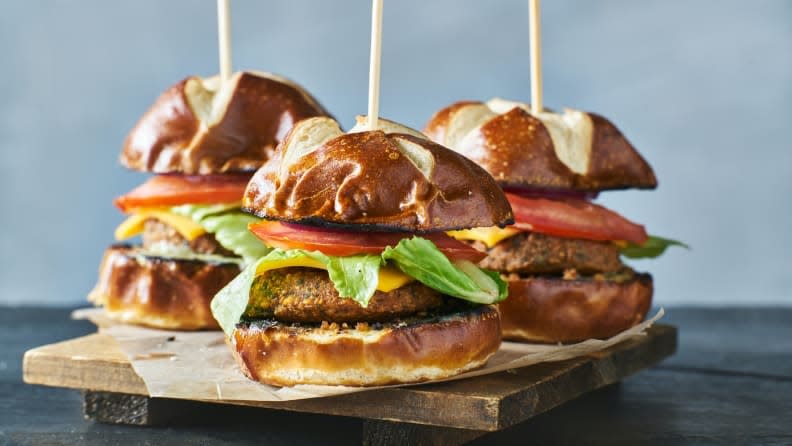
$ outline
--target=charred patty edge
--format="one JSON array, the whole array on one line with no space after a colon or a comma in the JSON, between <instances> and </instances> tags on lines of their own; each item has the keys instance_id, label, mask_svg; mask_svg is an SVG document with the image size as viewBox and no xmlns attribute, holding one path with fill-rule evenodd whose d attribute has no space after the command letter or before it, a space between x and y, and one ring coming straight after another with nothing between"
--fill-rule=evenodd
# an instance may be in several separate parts
<instances>
[{"instance_id":1,"label":"charred patty edge","mask_svg":"<svg viewBox=\"0 0 792 446\"><path fill-rule=\"evenodd\" d=\"M446 306L433 309L429 311L417 313L408 316L396 317L383 321L372 322L368 321L346 322L323 321L319 322L298 322L282 321L275 318L250 318L243 316L236 325L236 329L257 329L264 330L268 328L287 328L297 332L317 329L330 330L335 330L340 333L353 330L365 331L370 330L380 330L390 328L394 329L407 328L424 324L439 323L462 316L482 314L492 305L477 304L453 298L454 302ZM364 323L367 328L360 329Z\"/></svg>"}]
</instances>

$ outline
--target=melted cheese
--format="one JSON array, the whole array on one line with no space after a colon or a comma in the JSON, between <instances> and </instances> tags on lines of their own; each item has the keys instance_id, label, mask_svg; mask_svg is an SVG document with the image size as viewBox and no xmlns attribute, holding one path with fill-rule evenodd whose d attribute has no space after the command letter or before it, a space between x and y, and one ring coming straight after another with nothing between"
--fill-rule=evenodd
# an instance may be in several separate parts
<instances>
[{"instance_id":1,"label":"melted cheese","mask_svg":"<svg viewBox=\"0 0 792 446\"><path fill-rule=\"evenodd\" d=\"M521 232L520 230L512 228L483 227L464 230L450 231L447 233L452 237L459 240L464 240L479 241L484 243L489 249L501 241L511 237Z\"/></svg>"},{"instance_id":2,"label":"melted cheese","mask_svg":"<svg viewBox=\"0 0 792 446\"><path fill-rule=\"evenodd\" d=\"M401 287L415 280L415 279L405 274L396 268L387 266L380 268L377 289L384 292L388 292Z\"/></svg>"},{"instance_id":3,"label":"melted cheese","mask_svg":"<svg viewBox=\"0 0 792 446\"><path fill-rule=\"evenodd\" d=\"M115 238L118 240L124 240L140 234L144 228L144 222L148 219L156 219L172 227L184 238L191 241L205 233L205 229L196 223L192 219L158 208L144 208L142 209L136 209L130 217L119 225L115 231Z\"/></svg>"},{"instance_id":4,"label":"melted cheese","mask_svg":"<svg viewBox=\"0 0 792 446\"><path fill-rule=\"evenodd\" d=\"M195 223L192 219L157 208L138 209L126 220L117 227L115 234L116 240L124 240L140 234L144 228L144 222L150 218L159 220L172 227L187 240L192 240L206 232L204 228ZM377 290L387 292L397 289L415 280L394 267L386 266L379 269ZM327 270L322 262L306 257L307 258L290 259L268 262L260 266L257 271L257 275L263 274L265 271L291 267L305 267Z\"/></svg>"},{"instance_id":5,"label":"melted cheese","mask_svg":"<svg viewBox=\"0 0 792 446\"><path fill-rule=\"evenodd\" d=\"M396 268L388 266L380 267L378 281L377 290L384 292L388 292L401 287L413 281L413 278L405 274ZM303 267L321 269L326 270L326 266L322 262L306 257L301 258L287 259L267 262L260 265L256 271L256 275L260 275L267 271L277 269L292 267Z\"/></svg>"}]
</instances>

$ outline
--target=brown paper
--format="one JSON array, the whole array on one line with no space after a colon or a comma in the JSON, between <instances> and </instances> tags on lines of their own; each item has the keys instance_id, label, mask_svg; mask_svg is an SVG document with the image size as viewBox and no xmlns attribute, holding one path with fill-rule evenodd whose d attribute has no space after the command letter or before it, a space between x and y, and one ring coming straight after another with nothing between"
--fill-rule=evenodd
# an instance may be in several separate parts
<instances>
[{"instance_id":1,"label":"brown paper","mask_svg":"<svg viewBox=\"0 0 792 446\"><path fill-rule=\"evenodd\" d=\"M242 374L225 343L222 331L200 332L184 332L159 330L122 324L109 320L102 309L82 309L74 312L73 318L92 320L99 328L100 332L111 336L117 340L121 349L129 359L135 371L144 381L150 396L199 400L284 401L331 396L381 388L377 387L360 387L305 385L290 387L276 387L250 381ZM663 316L664 312L661 308L654 317L607 340L592 339L569 345L555 345L503 342L498 352L490 358L485 367L453 377L443 381L461 379L509 370L543 362L561 361L603 350L632 337L644 335L646 329Z\"/></svg>"}]
</instances>

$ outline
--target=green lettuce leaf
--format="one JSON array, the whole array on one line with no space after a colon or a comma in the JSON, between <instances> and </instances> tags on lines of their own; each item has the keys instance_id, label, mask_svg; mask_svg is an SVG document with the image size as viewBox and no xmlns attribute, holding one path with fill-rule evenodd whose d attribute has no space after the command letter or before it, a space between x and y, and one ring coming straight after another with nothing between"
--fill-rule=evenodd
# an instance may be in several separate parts
<instances>
[{"instance_id":1,"label":"green lettuce leaf","mask_svg":"<svg viewBox=\"0 0 792 446\"><path fill-rule=\"evenodd\" d=\"M321 262L327 268L328 274L340 297L353 299L366 308L378 285L378 272L382 262L379 256L365 255L342 257L329 256L317 251L310 251L298 249L286 250L276 248L256 263L260 267L265 267L267 262L271 262L296 259L306 257Z\"/></svg>"},{"instance_id":2,"label":"green lettuce leaf","mask_svg":"<svg viewBox=\"0 0 792 446\"><path fill-rule=\"evenodd\" d=\"M676 240L668 239L656 236L650 236L644 244L640 245L630 242L624 247L620 249L620 254L626 257L634 259L645 258L655 258L663 254L666 249L671 246L679 246L690 250L689 246L682 242Z\"/></svg>"},{"instance_id":3,"label":"green lettuce leaf","mask_svg":"<svg viewBox=\"0 0 792 446\"><path fill-rule=\"evenodd\" d=\"M328 256L319 252L295 249L291 250L273 249L270 253L247 266L247 268L215 295L211 303L212 312L219 324L228 335L243 316L248 311L248 307L258 305L251 293L251 289L256 278L258 269L266 267L267 262L277 262L302 258L309 258L320 262L326 266L331 280L341 297L353 299L366 307L376 290L379 269L382 261L380 257L368 255L344 257L336 257Z\"/></svg>"},{"instance_id":4,"label":"green lettuce leaf","mask_svg":"<svg viewBox=\"0 0 792 446\"><path fill-rule=\"evenodd\" d=\"M201 224L208 232L213 233L219 244L243 258L246 263L250 263L267 254L271 250L265 244L251 233L248 229L248 225L259 221L259 219L250 215L237 212L209 216L202 220Z\"/></svg>"},{"instance_id":5,"label":"green lettuce leaf","mask_svg":"<svg viewBox=\"0 0 792 446\"><path fill-rule=\"evenodd\" d=\"M210 215L231 211L239 211L239 206L236 204L219 204L209 205L187 204L175 206L170 209L171 212L193 219L193 221L198 222Z\"/></svg>"},{"instance_id":6,"label":"green lettuce leaf","mask_svg":"<svg viewBox=\"0 0 792 446\"><path fill-rule=\"evenodd\" d=\"M274 248L257 263L260 265L266 262L278 261L296 259L306 257L320 262L326 264L330 261L330 256L329 256L317 251L312 251L297 249L286 250L278 248Z\"/></svg>"},{"instance_id":7,"label":"green lettuce leaf","mask_svg":"<svg viewBox=\"0 0 792 446\"><path fill-rule=\"evenodd\" d=\"M459 261L454 263L458 268L464 272L480 286L489 295L497 295L496 300L491 303L496 303L502 301L508 297L508 283L502 279L498 272L484 269L469 261Z\"/></svg>"},{"instance_id":8,"label":"green lettuce leaf","mask_svg":"<svg viewBox=\"0 0 792 446\"><path fill-rule=\"evenodd\" d=\"M382 260L379 256L369 255L356 255L358 256L338 257L332 256L327 263L329 276L335 287L341 297L351 298L359 303L362 307L367 307L370 300L376 291L378 283L378 275Z\"/></svg>"},{"instance_id":9,"label":"green lettuce leaf","mask_svg":"<svg viewBox=\"0 0 792 446\"><path fill-rule=\"evenodd\" d=\"M365 255L342 257L329 256L315 251L273 249L265 256L253 262L215 296L211 304L213 314L224 331L229 335L250 306L263 305L251 297L251 288L256 278L256 270L266 267L266 263L307 257L320 262L327 268L329 276L340 296L353 299L365 307L376 291L379 269L386 261L390 261L405 273L427 286L445 294L475 303L490 304L501 301L507 297L508 286L497 273L481 269L469 261L451 262L432 242L416 236L399 242L396 247L387 247L381 256Z\"/></svg>"},{"instance_id":10,"label":"green lettuce leaf","mask_svg":"<svg viewBox=\"0 0 792 446\"><path fill-rule=\"evenodd\" d=\"M402 239L396 246L386 248L382 255L382 259L393 261L402 271L429 287L448 295L476 303L489 304L499 302L507 297L507 285L497 274L485 272L470 262L464 261L453 263L430 241L416 236L409 239Z\"/></svg>"},{"instance_id":11,"label":"green lettuce leaf","mask_svg":"<svg viewBox=\"0 0 792 446\"><path fill-rule=\"evenodd\" d=\"M260 221L257 217L243 213L235 206L221 205L194 205L188 204L171 208L171 212L190 218L204 228L207 232L212 233L219 244L242 258L245 263L250 263L266 255L271 250L266 245L252 234L248 229L248 224Z\"/></svg>"},{"instance_id":12,"label":"green lettuce leaf","mask_svg":"<svg viewBox=\"0 0 792 446\"><path fill-rule=\"evenodd\" d=\"M256 277L256 272L260 261L264 261L263 257L262 259L249 265L238 275L215 295L210 304L211 311L214 317L227 336L231 336L232 333L248 305L251 287Z\"/></svg>"},{"instance_id":13,"label":"green lettuce leaf","mask_svg":"<svg viewBox=\"0 0 792 446\"><path fill-rule=\"evenodd\" d=\"M326 264L329 262L329 257L319 252L300 250L289 250L273 249L270 253L250 264L236 277L215 295L210 305L213 315L226 334L230 335L246 310L249 304L256 304L250 300L251 288L256 278L258 269L268 262L272 262L307 257Z\"/></svg>"}]
</instances>

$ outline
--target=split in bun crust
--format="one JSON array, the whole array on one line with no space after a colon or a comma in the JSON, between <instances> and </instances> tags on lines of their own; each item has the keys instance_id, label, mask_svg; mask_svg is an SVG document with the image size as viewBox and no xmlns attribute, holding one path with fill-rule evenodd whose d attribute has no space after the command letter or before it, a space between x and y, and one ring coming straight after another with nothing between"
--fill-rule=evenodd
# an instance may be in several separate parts
<instances>
[{"instance_id":1,"label":"split in bun crust","mask_svg":"<svg viewBox=\"0 0 792 446\"><path fill-rule=\"evenodd\" d=\"M300 86L288 80L268 73L250 72L237 72L223 85L217 77L204 79L194 76L186 78L164 92L143 116L127 136L120 159L122 164L131 169L156 173L173 173L199 175L249 171L254 171L264 162L294 124L305 118L328 115L321 105Z\"/></svg>"},{"instance_id":2,"label":"split in bun crust","mask_svg":"<svg viewBox=\"0 0 792 446\"><path fill-rule=\"evenodd\" d=\"M544 112L538 115L531 115L529 105L495 98L485 103L473 101L457 102L437 112L429 121L424 131L431 139L464 155L483 167L503 186L527 188L591 191L632 188L651 189L658 185L652 169L630 143L610 121L596 114L567 109L562 113Z\"/></svg>"},{"instance_id":3,"label":"split in bun crust","mask_svg":"<svg viewBox=\"0 0 792 446\"><path fill-rule=\"evenodd\" d=\"M358 231L381 230L420 232L491 226L501 226L513 223L511 209L497 183L482 168L451 150L428 140L419 132L389 121L381 120L377 131L364 131L358 125L345 135L334 120L323 116L300 121L289 133L274 155L252 178L243 200L243 209L262 218L327 226L347 226Z\"/></svg>"}]
</instances>

